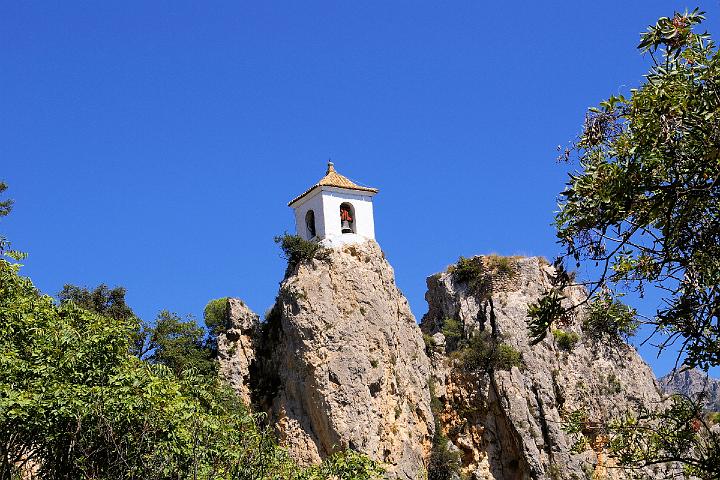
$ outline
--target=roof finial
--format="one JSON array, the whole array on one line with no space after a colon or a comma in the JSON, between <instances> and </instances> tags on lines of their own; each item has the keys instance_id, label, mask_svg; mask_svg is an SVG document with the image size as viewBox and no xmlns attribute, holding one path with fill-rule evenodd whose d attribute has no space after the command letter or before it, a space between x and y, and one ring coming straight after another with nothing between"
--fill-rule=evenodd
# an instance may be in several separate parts
<instances>
[{"instance_id":1,"label":"roof finial","mask_svg":"<svg viewBox=\"0 0 720 480\"><path fill-rule=\"evenodd\" d=\"M335 172L334 165L334 163L333 162L329 160L327 166L327 168L326 175L332 173L330 172Z\"/></svg>"}]
</instances>

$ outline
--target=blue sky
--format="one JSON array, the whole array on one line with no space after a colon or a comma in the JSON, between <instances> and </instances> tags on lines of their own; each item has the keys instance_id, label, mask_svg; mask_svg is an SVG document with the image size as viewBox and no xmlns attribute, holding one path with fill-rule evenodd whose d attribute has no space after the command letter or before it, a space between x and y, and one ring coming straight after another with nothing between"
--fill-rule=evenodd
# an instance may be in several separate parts
<instances>
[{"instance_id":1,"label":"blue sky","mask_svg":"<svg viewBox=\"0 0 720 480\"><path fill-rule=\"evenodd\" d=\"M381 190L375 198L376 234L418 319L425 313L425 278L463 255L490 253L554 256L558 251L550 221L569 166L556 163L556 147L577 135L586 107L638 84L649 63L635 49L641 31L660 16L697 5L669 1L484 3L478 2L187 2L174 0L165 2L0 2L0 177L8 183L17 207L0 227L17 247L30 253L24 270L44 292L57 293L64 283L92 286L102 282L127 287L129 304L147 320L163 309L200 317L207 300L226 295L241 297L261 315L272 303L285 267L272 236L294 228L287 202L322 177L329 157L340 173ZM698 5L709 13L706 28L720 38L720 5L715 1ZM674 358L653 359L649 348L641 350L659 375L668 371ZM648 301L640 310L653 311Z\"/></svg>"}]
</instances>

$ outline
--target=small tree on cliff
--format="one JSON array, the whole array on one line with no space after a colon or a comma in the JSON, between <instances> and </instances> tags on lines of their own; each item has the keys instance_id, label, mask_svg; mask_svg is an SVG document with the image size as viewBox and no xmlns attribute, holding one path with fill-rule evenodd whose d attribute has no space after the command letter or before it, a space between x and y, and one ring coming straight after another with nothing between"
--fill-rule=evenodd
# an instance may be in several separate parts
<instances>
[{"instance_id":1,"label":"small tree on cliff","mask_svg":"<svg viewBox=\"0 0 720 480\"><path fill-rule=\"evenodd\" d=\"M705 17L698 10L661 18L643 34L638 48L654 62L643 83L626 97L614 95L587 113L580 138L563 153L567 161L577 161L578 171L570 174L566 189L561 194L560 209L556 217L557 237L566 250L558 262L558 284L529 309L530 333L535 343L541 341L552 322L579 306L567 307L562 302L562 288L572 282L561 262L571 260L579 267L583 262L600 267L598 276L588 282L594 333L620 334L633 332L636 312L620 304L616 294L618 286L633 288L642 294L648 284L664 292L664 305L653 318L642 320L664 335L660 351L677 341L684 366L705 368L720 365L720 56L708 34L693 31ZM614 446L624 464L647 465L667 461L682 462L690 474L707 479L720 476L720 442L717 435L704 429L702 422L686 422L690 408L681 402L665 411L644 415L645 420L665 419L675 425L680 417L685 428L673 428L674 435L650 436L651 428L637 416L616 424Z\"/></svg>"}]
</instances>

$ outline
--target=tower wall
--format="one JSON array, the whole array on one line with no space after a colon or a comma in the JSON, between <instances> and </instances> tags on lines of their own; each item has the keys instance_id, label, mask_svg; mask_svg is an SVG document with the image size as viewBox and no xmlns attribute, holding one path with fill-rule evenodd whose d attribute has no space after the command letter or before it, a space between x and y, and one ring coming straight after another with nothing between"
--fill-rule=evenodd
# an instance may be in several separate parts
<instances>
[{"instance_id":1,"label":"tower wall","mask_svg":"<svg viewBox=\"0 0 720 480\"><path fill-rule=\"evenodd\" d=\"M325 237L325 217L323 211L323 200L319 190L300 201L294 207L296 230L296 234L307 240L311 239L307 231L305 220L306 215L309 210L314 210L316 235L320 239Z\"/></svg>"},{"instance_id":2,"label":"tower wall","mask_svg":"<svg viewBox=\"0 0 720 480\"><path fill-rule=\"evenodd\" d=\"M317 239L322 239L342 236L340 214L340 204L345 203L352 205L354 212L354 233L366 239L374 239L375 235L372 196L356 191L334 187L320 187L319 189L293 205L295 216L296 234L306 239L310 239L305 220L308 210L313 210L315 217L315 226Z\"/></svg>"},{"instance_id":3,"label":"tower wall","mask_svg":"<svg viewBox=\"0 0 720 480\"><path fill-rule=\"evenodd\" d=\"M354 210L354 229L356 234L368 239L375 239L373 211L373 205L370 196L357 192L350 191L332 187L328 187L326 191L323 187L322 196L324 223L325 227L324 232L324 238L342 235L340 216L340 206L343 202L351 204Z\"/></svg>"}]
</instances>

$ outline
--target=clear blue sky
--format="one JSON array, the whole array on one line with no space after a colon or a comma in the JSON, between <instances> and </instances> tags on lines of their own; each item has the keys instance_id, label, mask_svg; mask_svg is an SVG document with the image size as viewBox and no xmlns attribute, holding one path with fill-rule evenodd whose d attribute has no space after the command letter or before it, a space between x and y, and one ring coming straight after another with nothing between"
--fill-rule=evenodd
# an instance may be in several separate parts
<instances>
[{"instance_id":1,"label":"clear blue sky","mask_svg":"<svg viewBox=\"0 0 720 480\"><path fill-rule=\"evenodd\" d=\"M163 309L200 316L207 300L226 295L241 297L261 315L272 303L285 267L272 236L294 227L287 201L320 179L330 156L341 174L381 190L375 198L376 234L418 319L425 313L425 278L463 255L490 253L554 256L558 251L550 223L568 166L555 163L556 148L578 133L586 107L638 84L649 63L635 49L640 31L659 17L697 4L665 1L541 2L487 5L480 2L187 2L174 0L165 2L0 2L0 177L8 183L17 208L0 226L17 247L30 253L24 270L44 292L57 293L65 283L92 286L102 282L127 287L129 304L147 320ZM709 13L706 27L720 38L720 5L714 1L698 4ZM658 374L666 373L673 358L657 361L643 349Z\"/></svg>"}]
</instances>

